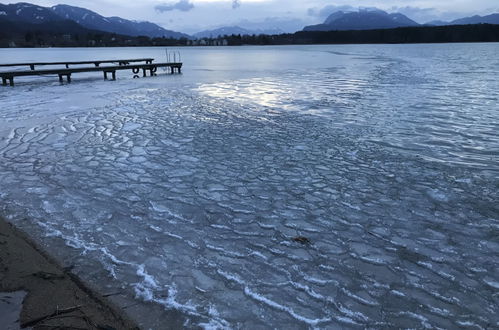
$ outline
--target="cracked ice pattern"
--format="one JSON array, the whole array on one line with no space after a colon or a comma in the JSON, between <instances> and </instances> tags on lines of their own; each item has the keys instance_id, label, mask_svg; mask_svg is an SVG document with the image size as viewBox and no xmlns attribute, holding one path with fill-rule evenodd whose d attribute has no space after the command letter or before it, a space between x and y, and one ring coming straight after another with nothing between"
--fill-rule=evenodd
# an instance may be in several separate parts
<instances>
[{"instance_id":1,"label":"cracked ice pattern","mask_svg":"<svg viewBox=\"0 0 499 330\"><path fill-rule=\"evenodd\" d=\"M422 99L430 85L443 90L443 84L417 71L420 63L363 58L355 60L371 70L322 70L310 76L303 72L289 72L280 77L248 78L224 84L203 84L189 91L152 88L108 93L108 104L54 115L45 121L28 125L35 114L26 107L3 114L9 124L0 141L0 198L4 212L14 218L26 216L39 224L48 235L63 238L68 245L101 262L108 273L141 299L177 309L192 317L191 325L240 328L371 327L451 328L456 326L485 328L498 325L498 188L497 142L490 133L497 132L497 111L492 112L486 98L497 100L497 89L484 98L475 90L468 91L469 100L481 111L472 118L480 121L479 129L463 132L459 129L472 121L451 96L432 96ZM298 234L310 238L312 245L301 245L291 239ZM415 90L405 98L398 98L408 83ZM26 118L21 124L14 124L16 115ZM466 89L457 89L454 96L466 93ZM446 113L437 107L446 101ZM462 82L456 77L455 88Z\"/></svg>"}]
</instances>

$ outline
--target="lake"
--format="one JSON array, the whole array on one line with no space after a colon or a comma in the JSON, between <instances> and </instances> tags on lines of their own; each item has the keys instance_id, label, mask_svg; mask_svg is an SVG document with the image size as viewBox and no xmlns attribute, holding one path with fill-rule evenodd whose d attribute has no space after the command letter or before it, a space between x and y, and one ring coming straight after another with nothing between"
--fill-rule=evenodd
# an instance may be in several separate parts
<instances>
[{"instance_id":1,"label":"lake","mask_svg":"<svg viewBox=\"0 0 499 330\"><path fill-rule=\"evenodd\" d=\"M0 214L31 234L64 264L74 266L73 272L104 293L120 293L111 299L122 306L145 328L183 327L268 329L339 328L491 328L499 326L499 56L499 44L442 44L434 45L353 45L183 48L167 50L181 53L184 74L132 79L132 72L117 71L117 81L104 81L100 73L73 74L73 84L60 86L57 77L16 78L16 87L0 87ZM166 60L165 48L98 48L94 49L0 49L0 62L79 60L155 57L157 62Z\"/></svg>"}]
</instances>

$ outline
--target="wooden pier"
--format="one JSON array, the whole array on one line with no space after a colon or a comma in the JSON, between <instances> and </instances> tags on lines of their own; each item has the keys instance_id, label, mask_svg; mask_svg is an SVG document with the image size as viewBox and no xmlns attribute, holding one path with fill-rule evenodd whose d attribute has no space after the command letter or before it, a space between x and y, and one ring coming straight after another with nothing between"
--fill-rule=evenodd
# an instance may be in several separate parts
<instances>
[{"instance_id":1,"label":"wooden pier","mask_svg":"<svg viewBox=\"0 0 499 330\"><path fill-rule=\"evenodd\" d=\"M134 75L134 78L138 78L141 70L143 77L146 77L148 72L151 76L155 76L158 68L169 68L171 73L181 73L182 62L153 63L154 59L150 58L142 59L106 60L70 62L44 62L22 63L0 64L0 67L16 67L29 66L31 70L7 71L0 71L3 86L14 86L14 77L27 76L58 75L60 83L64 82L64 76L69 84L71 81L71 75L75 73L90 72L103 72L104 79L108 79L108 74L111 75L112 80L116 80L116 71L131 70ZM36 66L50 66L53 65L64 65L66 68L36 69L35 71ZM87 64L93 64L93 66L77 67L70 67L70 65L84 65ZM115 65L104 65L112 63Z\"/></svg>"}]
</instances>

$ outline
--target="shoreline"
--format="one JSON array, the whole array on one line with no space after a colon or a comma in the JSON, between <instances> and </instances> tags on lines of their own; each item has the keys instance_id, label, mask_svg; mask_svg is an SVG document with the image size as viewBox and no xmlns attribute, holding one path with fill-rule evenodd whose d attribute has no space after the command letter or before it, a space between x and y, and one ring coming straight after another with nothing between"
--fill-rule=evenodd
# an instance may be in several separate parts
<instances>
[{"instance_id":1,"label":"shoreline","mask_svg":"<svg viewBox=\"0 0 499 330\"><path fill-rule=\"evenodd\" d=\"M2 301L9 306L8 311L0 305L0 315L14 323L6 325L14 329L28 327L35 329L63 328L86 329L140 329L137 325L119 308L104 296L91 289L69 269L59 264L25 233L6 220L0 217L0 293L3 297ZM12 304L8 299L13 295L21 304ZM27 294L22 298L23 292Z\"/></svg>"}]
</instances>

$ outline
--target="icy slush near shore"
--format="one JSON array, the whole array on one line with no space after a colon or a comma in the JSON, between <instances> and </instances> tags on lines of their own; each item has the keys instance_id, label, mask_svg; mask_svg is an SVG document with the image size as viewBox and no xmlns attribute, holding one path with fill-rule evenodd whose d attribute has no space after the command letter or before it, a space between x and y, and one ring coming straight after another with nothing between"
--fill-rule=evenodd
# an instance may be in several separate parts
<instances>
[{"instance_id":1,"label":"icy slush near shore","mask_svg":"<svg viewBox=\"0 0 499 330\"><path fill-rule=\"evenodd\" d=\"M126 318L121 310L104 297L92 291L79 280L72 276L62 267L44 253L40 249L33 241L2 218L0 218L0 328L7 330L57 328L93 328L138 329L135 324Z\"/></svg>"}]
</instances>

